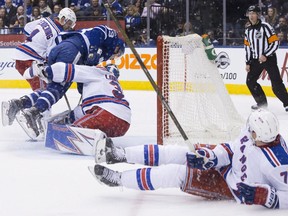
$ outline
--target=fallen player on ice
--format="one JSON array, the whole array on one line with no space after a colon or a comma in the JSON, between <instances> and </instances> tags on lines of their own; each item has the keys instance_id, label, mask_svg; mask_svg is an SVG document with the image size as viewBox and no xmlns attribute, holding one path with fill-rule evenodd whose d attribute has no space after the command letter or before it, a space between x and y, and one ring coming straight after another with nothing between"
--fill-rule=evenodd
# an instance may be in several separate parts
<instances>
[{"instance_id":1,"label":"fallen player on ice","mask_svg":"<svg viewBox=\"0 0 288 216\"><path fill-rule=\"evenodd\" d=\"M251 113L248 119L246 127L235 141L226 143L222 143L216 146L199 144L195 145L196 151L192 153L188 147L168 145L167 146L155 145L149 145L129 147L124 148L114 145L110 137L97 142L95 159L97 164L93 167L89 167L90 171L100 183L113 187L124 187L139 190L155 190L161 188L169 188L178 187L184 192L205 197L211 199L228 199L235 200L239 203L250 205L260 205L274 209L279 208L283 209L288 208L288 153L286 144L283 138L279 133L279 124L275 115L267 110L260 109ZM150 166L154 168L143 168L121 172L114 171L98 163L107 162L108 164L123 163L135 163Z\"/></svg>"}]
</instances>

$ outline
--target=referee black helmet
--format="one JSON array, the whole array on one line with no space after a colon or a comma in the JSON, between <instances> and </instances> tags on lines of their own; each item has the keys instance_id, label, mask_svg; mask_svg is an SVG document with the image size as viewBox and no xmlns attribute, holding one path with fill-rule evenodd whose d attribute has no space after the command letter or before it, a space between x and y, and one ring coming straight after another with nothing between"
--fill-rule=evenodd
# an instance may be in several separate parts
<instances>
[{"instance_id":1,"label":"referee black helmet","mask_svg":"<svg viewBox=\"0 0 288 216\"><path fill-rule=\"evenodd\" d=\"M260 9L257 5L254 5L250 6L247 10L247 14L249 12L253 12L260 13Z\"/></svg>"}]
</instances>

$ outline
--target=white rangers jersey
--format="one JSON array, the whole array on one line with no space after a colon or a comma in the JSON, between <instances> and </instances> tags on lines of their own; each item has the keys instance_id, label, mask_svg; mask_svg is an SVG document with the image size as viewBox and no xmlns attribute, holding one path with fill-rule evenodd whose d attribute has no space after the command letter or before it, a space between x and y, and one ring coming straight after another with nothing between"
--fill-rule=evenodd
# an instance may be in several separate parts
<instances>
[{"instance_id":1,"label":"white rangers jersey","mask_svg":"<svg viewBox=\"0 0 288 216\"><path fill-rule=\"evenodd\" d=\"M276 188L279 199L279 208L288 208L288 150L285 142L279 134L277 138L271 145L260 147L255 146L250 133L248 129L245 129L237 139L233 142L219 145L213 150L218 159L218 163L217 167L221 167L220 170L237 202L241 202L241 198L237 190L236 184L242 182L249 184L266 184Z\"/></svg>"},{"instance_id":2,"label":"white rangers jersey","mask_svg":"<svg viewBox=\"0 0 288 216\"><path fill-rule=\"evenodd\" d=\"M111 113L121 119L129 123L131 122L131 112L128 101L126 100L121 87L116 77L104 67L89 66L69 64L59 62L52 65L50 73L52 73L48 77L52 77L52 81L60 83L65 82L76 82L83 83L83 91L82 95L83 101L81 105L84 113L88 110L95 106L101 107L103 109Z\"/></svg>"},{"instance_id":3,"label":"white rangers jersey","mask_svg":"<svg viewBox=\"0 0 288 216\"><path fill-rule=\"evenodd\" d=\"M61 25L47 17L48 18L43 18L39 20L36 20L30 23L27 23L24 29L25 33L27 36L25 43L23 43L16 48L14 58L16 60L30 60L45 61L51 49L59 43L56 43L56 38L63 29Z\"/></svg>"}]
</instances>

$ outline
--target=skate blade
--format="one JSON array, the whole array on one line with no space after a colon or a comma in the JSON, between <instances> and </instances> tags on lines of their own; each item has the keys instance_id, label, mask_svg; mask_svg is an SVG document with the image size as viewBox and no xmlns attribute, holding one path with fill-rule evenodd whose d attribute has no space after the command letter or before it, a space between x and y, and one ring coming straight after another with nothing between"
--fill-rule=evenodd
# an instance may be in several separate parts
<instances>
[{"instance_id":1,"label":"skate blade","mask_svg":"<svg viewBox=\"0 0 288 216\"><path fill-rule=\"evenodd\" d=\"M95 160L96 164L104 162L106 162L106 155L105 151L106 143L106 137L105 139L101 139L96 143L95 150Z\"/></svg>"},{"instance_id":2,"label":"skate blade","mask_svg":"<svg viewBox=\"0 0 288 216\"><path fill-rule=\"evenodd\" d=\"M16 120L21 127L24 131L31 139L36 141L37 136L32 128L31 128L27 125L27 121L23 114L19 114L21 115L16 116Z\"/></svg>"},{"instance_id":3,"label":"skate blade","mask_svg":"<svg viewBox=\"0 0 288 216\"><path fill-rule=\"evenodd\" d=\"M9 102L3 101L2 103L1 110L2 124L4 127L11 124L9 124L9 119L7 114L8 112L9 106Z\"/></svg>"},{"instance_id":4,"label":"skate blade","mask_svg":"<svg viewBox=\"0 0 288 216\"><path fill-rule=\"evenodd\" d=\"M102 185L106 185L105 184L101 182L99 178L95 175L94 168L94 166L88 166L88 169L89 171L92 175L97 181L98 182Z\"/></svg>"}]
</instances>

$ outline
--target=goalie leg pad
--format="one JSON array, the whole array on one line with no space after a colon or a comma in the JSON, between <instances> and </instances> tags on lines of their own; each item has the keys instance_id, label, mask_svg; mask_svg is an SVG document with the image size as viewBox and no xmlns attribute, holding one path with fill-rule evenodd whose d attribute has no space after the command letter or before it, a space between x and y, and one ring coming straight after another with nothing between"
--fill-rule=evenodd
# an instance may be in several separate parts
<instances>
[{"instance_id":1,"label":"goalie leg pad","mask_svg":"<svg viewBox=\"0 0 288 216\"><path fill-rule=\"evenodd\" d=\"M57 124L49 122L47 128L46 133L45 146L59 151L74 154L95 156L95 146L99 140L106 138L106 134L99 130L85 128L73 127L73 126Z\"/></svg>"}]
</instances>

